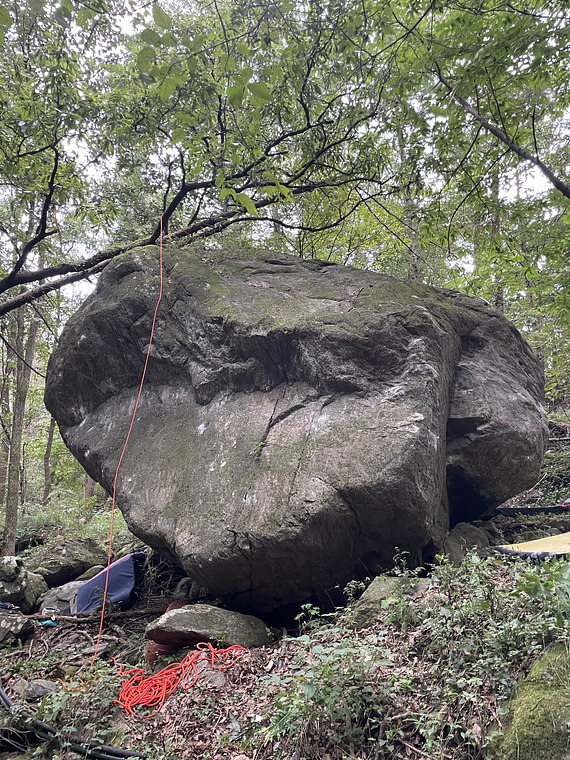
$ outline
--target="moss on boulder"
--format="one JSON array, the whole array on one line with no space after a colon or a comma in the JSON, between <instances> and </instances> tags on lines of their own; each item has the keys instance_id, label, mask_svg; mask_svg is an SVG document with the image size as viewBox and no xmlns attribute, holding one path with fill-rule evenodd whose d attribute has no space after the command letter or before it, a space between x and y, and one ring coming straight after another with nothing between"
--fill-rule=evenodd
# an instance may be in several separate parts
<instances>
[{"instance_id":1,"label":"moss on boulder","mask_svg":"<svg viewBox=\"0 0 570 760\"><path fill-rule=\"evenodd\" d=\"M510 712L506 721L503 736L491 745L487 754L488 760L570 760L570 652L564 644L556 644L545 653L532 667L525 679L519 683L510 702Z\"/></svg>"}]
</instances>

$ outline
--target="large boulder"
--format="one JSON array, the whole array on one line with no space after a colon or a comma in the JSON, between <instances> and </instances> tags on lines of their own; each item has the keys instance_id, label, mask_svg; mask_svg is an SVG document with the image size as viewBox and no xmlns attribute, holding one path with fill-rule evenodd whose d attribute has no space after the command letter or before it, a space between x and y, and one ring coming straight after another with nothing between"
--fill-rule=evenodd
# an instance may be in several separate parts
<instances>
[{"instance_id":1,"label":"large boulder","mask_svg":"<svg viewBox=\"0 0 570 760\"><path fill-rule=\"evenodd\" d=\"M451 524L479 515L535 482L548 433L542 406L542 369L517 331L497 312L477 299L365 271L268 253L237 259L214 253L167 248L164 252L164 290L142 395L117 484L117 501L131 530L144 541L175 559L193 579L237 609L265 611L310 597L391 564L396 546L410 553L411 562L419 562L440 549ZM47 370L46 404L58 422L67 445L94 479L110 491L129 426L143 369L159 284L158 250L150 247L118 257L102 274L95 292L69 321Z\"/></svg>"}]
</instances>

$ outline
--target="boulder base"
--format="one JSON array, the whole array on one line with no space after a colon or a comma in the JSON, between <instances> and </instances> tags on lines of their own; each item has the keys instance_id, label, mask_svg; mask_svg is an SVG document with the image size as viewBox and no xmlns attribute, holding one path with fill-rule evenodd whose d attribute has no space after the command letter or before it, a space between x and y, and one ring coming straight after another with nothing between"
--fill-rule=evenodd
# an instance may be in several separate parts
<instances>
[{"instance_id":1,"label":"boulder base","mask_svg":"<svg viewBox=\"0 0 570 760\"><path fill-rule=\"evenodd\" d=\"M133 533L180 564L194 581L239 610L262 612L317 596L324 600L331 589L391 565L396 547L409 553L411 563L419 563L441 548L451 524L475 518L536 481L547 435L542 405L542 369L517 331L498 313L478 300L370 272L265 253L230 259L224 253L164 250L164 287L145 383L117 486L117 501ZM92 477L110 491L128 430L145 360L159 283L158 252L151 247L118 258L102 273L96 291L69 322L48 367L46 401L67 444Z\"/></svg>"}]
</instances>

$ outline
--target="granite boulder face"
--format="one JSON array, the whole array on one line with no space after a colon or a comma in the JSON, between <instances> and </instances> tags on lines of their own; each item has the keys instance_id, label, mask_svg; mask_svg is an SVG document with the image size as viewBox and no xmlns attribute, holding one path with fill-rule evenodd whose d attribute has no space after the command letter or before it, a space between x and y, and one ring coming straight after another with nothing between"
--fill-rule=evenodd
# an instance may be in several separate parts
<instances>
[{"instance_id":1,"label":"granite boulder face","mask_svg":"<svg viewBox=\"0 0 570 760\"><path fill-rule=\"evenodd\" d=\"M495 310L472 298L366 271L267 253L243 253L243 257L173 248L164 251L164 290L142 395L117 482L117 501L133 533L180 563L191 578L238 610L263 612L326 593L328 589L391 564L396 546L418 562L440 549L451 524L478 516L536 481L548 432L542 407L542 369L517 331ZM138 392L159 285L158 251L150 247L118 257L102 274L95 292L69 321L48 367L46 405L58 422L67 445L94 479L110 491Z\"/></svg>"}]
</instances>

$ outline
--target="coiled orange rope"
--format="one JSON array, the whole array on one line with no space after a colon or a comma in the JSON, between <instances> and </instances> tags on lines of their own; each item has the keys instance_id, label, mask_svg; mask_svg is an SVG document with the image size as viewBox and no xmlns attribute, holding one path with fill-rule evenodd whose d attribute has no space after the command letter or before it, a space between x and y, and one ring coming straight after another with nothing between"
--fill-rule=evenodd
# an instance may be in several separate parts
<instances>
[{"instance_id":1,"label":"coiled orange rope","mask_svg":"<svg viewBox=\"0 0 570 760\"><path fill-rule=\"evenodd\" d=\"M117 703L123 706L126 712L136 717L148 718L158 713L167 699L180 683L184 689L189 689L197 682L199 675L196 665L201 661L208 661L213 669L222 670L230 668L247 650L239 645L232 645L223 649L215 649L211 643L199 643L196 650L185 656L180 663L173 663L152 676L145 678L144 671L140 668L125 669L123 665L117 665L119 674L125 677ZM140 714L134 710L138 706L145 708L154 708L153 712Z\"/></svg>"}]
</instances>

